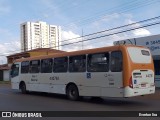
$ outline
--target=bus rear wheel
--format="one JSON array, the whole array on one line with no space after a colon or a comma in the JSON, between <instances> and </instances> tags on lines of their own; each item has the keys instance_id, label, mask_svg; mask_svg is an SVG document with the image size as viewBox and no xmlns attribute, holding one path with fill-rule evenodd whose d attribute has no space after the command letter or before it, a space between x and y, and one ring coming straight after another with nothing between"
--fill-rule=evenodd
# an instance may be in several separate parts
<instances>
[{"instance_id":1,"label":"bus rear wheel","mask_svg":"<svg viewBox=\"0 0 160 120\"><path fill-rule=\"evenodd\" d=\"M27 92L25 83L24 82L20 84L20 89L22 94L26 94Z\"/></svg>"},{"instance_id":2,"label":"bus rear wheel","mask_svg":"<svg viewBox=\"0 0 160 120\"><path fill-rule=\"evenodd\" d=\"M68 98L71 100L75 101L79 99L79 95L78 88L74 85L69 85L67 89L67 93L66 93Z\"/></svg>"}]
</instances>

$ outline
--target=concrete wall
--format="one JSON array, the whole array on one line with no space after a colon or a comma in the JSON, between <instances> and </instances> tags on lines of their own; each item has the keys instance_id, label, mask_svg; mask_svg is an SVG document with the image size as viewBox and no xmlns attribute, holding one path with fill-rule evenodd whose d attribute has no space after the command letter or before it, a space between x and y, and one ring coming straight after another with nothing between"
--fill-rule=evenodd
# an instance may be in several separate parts
<instances>
[{"instance_id":1,"label":"concrete wall","mask_svg":"<svg viewBox=\"0 0 160 120\"><path fill-rule=\"evenodd\" d=\"M3 73L3 81L9 81L10 79L10 71L8 70L4 70Z\"/></svg>"}]
</instances>

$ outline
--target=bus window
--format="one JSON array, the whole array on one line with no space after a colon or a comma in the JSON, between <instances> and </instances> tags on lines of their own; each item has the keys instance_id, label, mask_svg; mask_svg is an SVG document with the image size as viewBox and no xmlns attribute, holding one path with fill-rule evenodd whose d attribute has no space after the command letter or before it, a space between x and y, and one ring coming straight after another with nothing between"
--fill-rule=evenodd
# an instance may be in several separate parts
<instances>
[{"instance_id":1,"label":"bus window","mask_svg":"<svg viewBox=\"0 0 160 120\"><path fill-rule=\"evenodd\" d=\"M19 75L19 65L17 64L13 64L11 68L11 78L15 77Z\"/></svg>"},{"instance_id":2,"label":"bus window","mask_svg":"<svg viewBox=\"0 0 160 120\"><path fill-rule=\"evenodd\" d=\"M88 55L88 63L87 68L88 72L108 72L109 70L109 53L99 53L97 54L92 54Z\"/></svg>"},{"instance_id":3,"label":"bus window","mask_svg":"<svg viewBox=\"0 0 160 120\"><path fill-rule=\"evenodd\" d=\"M45 60L41 60L41 73L51 73L52 71L52 63L53 63L52 59L43 59Z\"/></svg>"},{"instance_id":4,"label":"bus window","mask_svg":"<svg viewBox=\"0 0 160 120\"><path fill-rule=\"evenodd\" d=\"M68 66L68 58L67 57L64 57L60 58L56 58L54 59L53 72L57 73L60 72L67 72Z\"/></svg>"},{"instance_id":5,"label":"bus window","mask_svg":"<svg viewBox=\"0 0 160 120\"><path fill-rule=\"evenodd\" d=\"M28 73L29 71L29 61L25 61L21 63L21 73L23 74L24 73Z\"/></svg>"},{"instance_id":6,"label":"bus window","mask_svg":"<svg viewBox=\"0 0 160 120\"><path fill-rule=\"evenodd\" d=\"M110 68L112 72L121 72L122 70L122 53L119 51L113 51L115 52L111 52L111 66L110 67L112 68Z\"/></svg>"},{"instance_id":7,"label":"bus window","mask_svg":"<svg viewBox=\"0 0 160 120\"><path fill-rule=\"evenodd\" d=\"M69 58L69 71L72 72L85 72L86 70L86 55L82 55L78 56L73 56Z\"/></svg>"},{"instance_id":8,"label":"bus window","mask_svg":"<svg viewBox=\"0 0 160 120\"><path fill-rule=\"evenodd\" d=\"M40 60L34 60L30 62L30 73L39 73L40 71Z\"/></svg>"}]
</instances>

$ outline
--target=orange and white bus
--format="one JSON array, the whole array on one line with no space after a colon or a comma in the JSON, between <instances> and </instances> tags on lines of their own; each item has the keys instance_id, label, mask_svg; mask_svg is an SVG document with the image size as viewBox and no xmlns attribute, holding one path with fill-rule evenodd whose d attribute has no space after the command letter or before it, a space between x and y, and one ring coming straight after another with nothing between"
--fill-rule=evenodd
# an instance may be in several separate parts
<instances>
[{"instance_id":1,"label":"orange and white bus","mask_svg":"<svg viewBox=\"0 0 160 120\"><path fill-rule=\"evenodd\" d=\"M36 57L26 58L16 60L12 66L11 75L11 79L12 89L20 89L22 93L26 93L28 91L32 91L52 93L65 94L69 99L73 100L77 100L81 96L107 97L129 97L143 95L151 94L155 93L154 72L154 67L152 57L149 49L141 46L125 45L118 45L116 46L106 47L93 49L70 52L57 53L50 55Z\"/></svg>"}]
</instances>

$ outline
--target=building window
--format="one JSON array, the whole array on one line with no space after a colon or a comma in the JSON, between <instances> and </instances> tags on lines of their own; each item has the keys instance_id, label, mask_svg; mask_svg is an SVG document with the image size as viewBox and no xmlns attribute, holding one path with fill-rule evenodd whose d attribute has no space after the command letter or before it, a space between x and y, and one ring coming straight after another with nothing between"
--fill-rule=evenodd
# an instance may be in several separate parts
<instances>
[{"instance_id":1,"label":"building window","mask_svg":"<svg viewBox=\"0 0 160 120\"><path fill-rule=\"evenodd\" d=\"M54 59L53 72L57 73L60 72L67 72L68 66L68 58L67 57L64 57L60 58L56 58Z\"/></svg>"},{"instance_id":2,"label":"building window","mask_svg":"<svg viewBox=\"0 0 160 120\"><path fill-rule=\"evenodd\" d=\"M97 54L89 54L88 57L88 65L87 66L88 72L108 72L109 70L109 53L99 53Z\"/></svg>"},{"instance_id":3,"label":"building window","mask_svg":"<svg viewBox=\"0 0 160 120\"><path fill-rule=\"evenodd\" d=\"M86 55L82 55L78 56L74 56L69 58L69 71L72 72L85 72L86 70Z\"/></svg>"}]
</instances>

